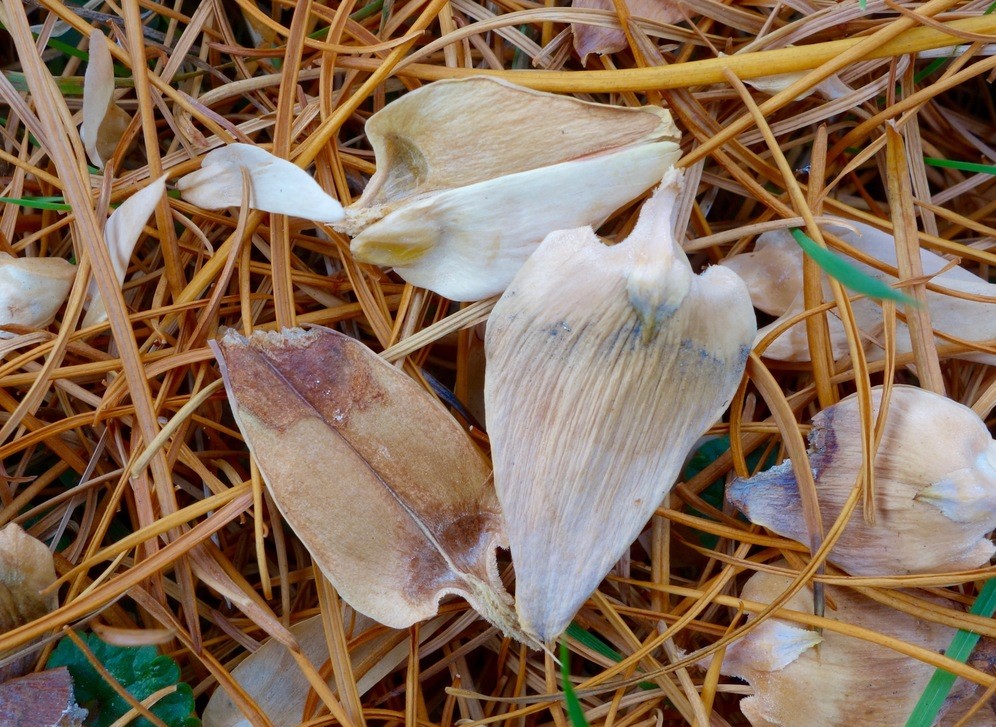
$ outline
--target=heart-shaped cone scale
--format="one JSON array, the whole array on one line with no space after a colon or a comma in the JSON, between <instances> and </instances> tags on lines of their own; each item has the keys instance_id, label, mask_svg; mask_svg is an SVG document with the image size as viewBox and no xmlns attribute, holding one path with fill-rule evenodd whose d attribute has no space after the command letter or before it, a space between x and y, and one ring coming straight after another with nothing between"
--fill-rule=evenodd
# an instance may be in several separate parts
<instances>
[{"instance_id":1,"label":"heart-shaped cone scale","mask_svg":"<svg viewBox=\"0 0 996 727\"><path fill-rule=\"evenodd\" d=\"M672 212L682 177L673 169L641 212L638 224L626 240L612 247L604 245L590 228L551 233L526 263L491 313L487 331L486 410L498 496L502 504L516 576L516 605L522 628L544 644L554 640L638 534L673 483L689 448L726 408L740 380L756 326L747 288L736 274L716 266L696 276L672 235Z\"/></svg>"},{"instance_id":2,"label":"heart-shaped cone scale","mask_svg":"<svg viewBox=\"0 0 996 727\"><path fill-rule=\"evenodd\" d=\"M516 636L511 604L498 575L494 549L504 544L501 520L487 465L463 431L443 407L402 372L385 362L358 341L328 329L289 329L279 333L256 332L249 340L231 330L214 344L235 416L279 509L330 581L353 608L392 628L403 628L436 614L439 599L448 593L463 596L492 623Z\"/></svg>"}]
</instances>

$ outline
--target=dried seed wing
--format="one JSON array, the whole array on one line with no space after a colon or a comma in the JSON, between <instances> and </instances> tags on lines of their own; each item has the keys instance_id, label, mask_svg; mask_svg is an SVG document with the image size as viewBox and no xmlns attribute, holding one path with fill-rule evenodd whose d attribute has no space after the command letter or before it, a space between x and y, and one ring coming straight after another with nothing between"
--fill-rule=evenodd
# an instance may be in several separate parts
<instances>
[{"instance_id":1,"label":"dried seed wing","mask_svg":"<svg viewBox=\"0 0 996 727\"><path fill-rule=\"evenodd\" d=\"M0 530L0 634L39 618L57 607L57 595L53 593L43 595L42 590L53 584L56 579L54 560L51 552L45 544L28 534L18 524L10 523ZM0 683L29 671L37 658L30 650L0 668ZM11 652L0 653L0 657L11 657Z\"/></svg>"}]
</instances>

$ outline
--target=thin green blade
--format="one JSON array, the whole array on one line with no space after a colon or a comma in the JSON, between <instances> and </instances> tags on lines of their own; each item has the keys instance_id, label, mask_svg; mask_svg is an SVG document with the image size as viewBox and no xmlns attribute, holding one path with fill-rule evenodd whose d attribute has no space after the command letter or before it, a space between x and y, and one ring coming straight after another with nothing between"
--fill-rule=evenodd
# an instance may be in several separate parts
<instances>
[{"instance_id":1,"label":"thin green blade","mask_svg":"<svg viewBox=\"0 0 996 727\"><path fill-rule=\"evenodd\" d=\"M567 644L565 640L561 640L559 650L561 665L562 685L568 717L572 727L589 727L589 724L569 678L568 672L565 665L569 664L570 654Z\"/></svg>"},{"instance_id":2,"label":"thin green blade","mask_svg":"<svg viewBox=\"0 0 996 727\"><path fill-rule=\"evenodd\" d=\"M12 204L28 208L58 211L70 211L72 206L55 200L62 200L62 197L32 197L20 198L0 197L0 203Z\"/></svg>"},{"instance_id":3,"label":"thin green blade","mask_svg":"<svg viewBox=\"0 0 996 727\"><path fill-rule=\"evenodd\" d=\"M996 175L996 165L943 159L931 157L924 157L924 161L927 165L942 168L949 168L976 173L984 173Z\"/></svg>"},{"instance_id":4,"label":"thin green blade","mask_svg":"<svg viewBox=\"0 0 996 727\"><path fill-rule=\"evenodd\" d=\"M932 727L956 679L955 675L942 669L937 668L906 723L906 727ZM949 648L945 653L951 658L963 663L967 660L981 636L964 630L959 630L954 637ZM988 579L984 585L970 610L971 614L991 618L996 608L996 579Z\"/></svg>"},{"instance_id":5,"label":"thin green blade","mask_svg":"<svg viewBox=\"0 0 996 727\"><path fill-rule=\"evenodd\" d=\"M909 305L918 306L917 302L899 292L885 283L864 273L843 258L818 245L800 229L794 228L791 233L804 252L812 258L828 275L855 292L880 300L890 300Z\"/></svg>"}]
</instances>

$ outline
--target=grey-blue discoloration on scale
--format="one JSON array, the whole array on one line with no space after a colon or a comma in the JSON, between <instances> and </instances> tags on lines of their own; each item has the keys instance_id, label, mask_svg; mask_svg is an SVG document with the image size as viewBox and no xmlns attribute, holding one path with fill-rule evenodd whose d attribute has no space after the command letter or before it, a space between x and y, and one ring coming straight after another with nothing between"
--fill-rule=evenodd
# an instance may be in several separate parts
<instances>
[{"instance_id":1,"label":"grey-blue discoloration on scale","mask_svg":"<svg viewBox=\"0 0 996 727\"><path fill-rule=\"evenodd\" d=\"M572 327L564 320L561 320L546 327L544 330L549 336L556 337L564 334L568 334L573 331Z\"/></svg>"},{"instance_id":2,"label":"grey-blue discoloration on scale","mask_svg":"<svg viewBox=\"0 0 996 727\"><path fill-rule=\"evenodd\" d=\"M771 514L779 512L801 512L802 505L797 483L790 461L786 461L748 479L735 479L728 489L727 498L732 504L745 514L750 521L768 524L771 520ZM788 532L780 532L785 536L803 542L809 538L804 528ZM749 503L758 503L765 512L759 512ZM793 520L797 524L802 524L802 518Z\"/></svg>"}]
</instances>

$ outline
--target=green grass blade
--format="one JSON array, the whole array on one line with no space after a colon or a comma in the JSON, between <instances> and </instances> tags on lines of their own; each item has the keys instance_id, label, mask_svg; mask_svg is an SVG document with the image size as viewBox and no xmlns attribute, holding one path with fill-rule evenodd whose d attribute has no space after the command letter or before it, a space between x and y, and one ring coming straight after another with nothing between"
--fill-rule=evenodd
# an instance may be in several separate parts
<instances>
[{"instance_id":1,"label":"green grass blade","mask_svg":"<svg viewBox=\"0 0 996 727\"><path fill-rule=\"evenodd\" d=\"M955 675L942 669L937 668L906 723L906 727L931 727L935 720L956 679ZM980 635L959 629L945 655L962 663L967 660L979 639ZM991 618L996 608L996 579L988 579L984 585L970 610L971 614Z\"/></svg>"},{"instance_id":2,"label":"green grass blade","mask_svg":"<svg viewBox=\"0 0 996 727\"><path fill-rule=\"evenodd\" d=\"M90 57L88 53L79 49L74 46L60 40L58 38L50 37L47 42L48 46L53 49L66 55L78 58L84 61L88 61Z\"/></svg>"},{"instance_id":3,"label":"green grass blade","mask_svg":"<svg viewBox=\"0 0 996 727\"><path fill-rule=\"evenodd\" d=\"M925 163L930 166L956 169L962 171L977 173L984 173L996 175L996 165L984 164L953 160L949 160L930 157L924 157Z\"/></svg>"},{"instance_id":4,"label":"green grass blade","mask_svg":"<svg viewBox=\"0 0 996 727\"><path fill-rule=\"evenodd\" d=\"M384 4L384 0L375 0L375 1L361 8L350 15L350 19L358 22L374 15L382 10Z\"/></svg>"},{"instance_id":5,"label":"green grass blade","mask_svg":"<svg viewBox=\"0 0 996 727\"><path fill-rule=\"evenodd\" d=\"M623 658L621 654L613 649L599 638L593 635L581 627L576 623L572 622L565 631L565 635L599 654L616 662L620 662Z\"/></svg>"},{"instance_id":6,"label":"green grass blade","mask_svg":"<svg viewBox=\"0 0 996 727\"><path fill-rule=\"evenodd\" d=\"M864 273L841 257L819 246L800 229L796 228L791 230L792 235L803 250L809 256L830 276L849 289L875 299L896 301L908 305L918 305L914 300L904 295L885 283Z\"/></svg>"},{"instance_id":7,"label":"green grass blade","mask_svg":"<svg viewBox=\"0 0 996 727\"><path fill-rule=\"evenodd\" d=\"M616 651L598 637L585 630L576 623L572 622L565 631L565 635L593 651L617 663L623 660L623 655ZM638 685L641 689L648 690L656 689L656 685L650 682L640 682Z\"/></svg>"},{"instance_id":8,"label":"green grass blade","mask_svg":"<svg viewBox=\"0 0 996 727\"><path fill-rule=\"evenodd\" d=\"M585 717L584 712L574 690L573 685L570 680L566 666L569 663L570 655L566 640L561 640L559 652L561 664L562 685L568 717L572 727L589 727L589 724Z\"/></svg>"},{"instance_id":9,"label":"green grass blade","mask_svg":"<svg viewBox=\"0 0 996 727\"><path fill-rule=\"evenodd\" d=\"M12 204L28 208L45 210L62 211L71 211L71 206L60 201L54 200L62 200L62 197L34 197L18 198L0 197L0 203Z\"/></svg>"},{"instance_id":10,"label":"green grass blade","mask_svg":"<svg viewBox=\"0 0 996 727\"><path fill-rule=\"evenodd\" d=\"M951 56L933 59L928 65L914 76L914 83L918 84L925 78L929 76L948 62L953 57L953 53Z\"/></svg>"}]
</instances>

